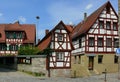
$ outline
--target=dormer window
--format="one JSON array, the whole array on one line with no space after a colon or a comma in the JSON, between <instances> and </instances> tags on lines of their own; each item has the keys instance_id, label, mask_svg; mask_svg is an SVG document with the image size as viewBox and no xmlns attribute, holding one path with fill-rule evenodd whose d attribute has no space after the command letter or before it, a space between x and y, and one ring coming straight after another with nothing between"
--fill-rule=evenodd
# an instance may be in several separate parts
<instances>
[{"instance_id":1,"label":"dormer window","mask_svg":"<svg viewBox=\"0 0 120 82\"><path fill-rule=\"evenodd\" d=\"M58 40L59 41L63 41L63 34L58 34L58 38L57 36Z\"/></svg>"},{"instance_id":2,"label":"dormer window","mask_svg":"<svg viewBox=\"0 0 120 82\"><path fill-rule=\"evenodd\" d=\"M24 38L23 33L24 32L18 32L8 31L10 32L6 32L6 38L9 39L20 39Z\"/></svg>"}]
</instances>

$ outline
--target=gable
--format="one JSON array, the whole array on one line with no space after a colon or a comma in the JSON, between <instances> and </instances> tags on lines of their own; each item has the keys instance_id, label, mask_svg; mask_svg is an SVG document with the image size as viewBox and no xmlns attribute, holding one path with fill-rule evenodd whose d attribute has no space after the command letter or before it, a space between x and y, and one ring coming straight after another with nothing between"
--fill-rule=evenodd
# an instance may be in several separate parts
<instances>
[{"instance_id":1,"label":"gable","mask_svg":"<svg viewBox=\"0 0 120 82\"><path fill-rule=\"evenodd\" d=\"M81 22L77 25L76 25L74 30L72 34L72 39L74 39L78 37L83 34L86 34L92 26L93 24L94 26L94 24L97 20L103 11L107 9L105 8L109 6L110 7L110 11L111 9L113 14L113 11L115 15L118 19L118 16L112 6L110 2L109 1L107 2L99 8L89 16L86 18L87 19ZM106 16L109 17L109 14ZM76 30L77 29L79 30Z\"/></svg>"}]
</instances>

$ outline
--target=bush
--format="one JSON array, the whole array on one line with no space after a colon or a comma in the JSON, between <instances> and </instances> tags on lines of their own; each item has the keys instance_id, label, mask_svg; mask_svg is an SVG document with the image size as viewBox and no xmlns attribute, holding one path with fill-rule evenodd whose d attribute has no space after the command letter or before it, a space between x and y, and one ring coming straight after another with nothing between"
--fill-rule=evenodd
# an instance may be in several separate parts
<instances>
[{"instance_id":1,"label":"bush","mask_svg":"<svg viewBox=\"0 0 120 82\"><path fill-rule=\"evenodd\" d=\"M26 46L23 46L18 49L18 55L35 55L41 52L40 51L37 47L29 46L30 45Z\"/></svg>"}]
</instances>

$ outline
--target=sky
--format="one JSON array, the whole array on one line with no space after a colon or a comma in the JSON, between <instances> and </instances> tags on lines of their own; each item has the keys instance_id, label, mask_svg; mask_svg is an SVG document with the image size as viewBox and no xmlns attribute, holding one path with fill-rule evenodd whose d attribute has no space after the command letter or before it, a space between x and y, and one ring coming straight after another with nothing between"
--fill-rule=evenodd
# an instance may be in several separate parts
<instances>
[{"instance_id":1,"label":"sky","mask_svg":"<svg viewBox=\"0 0 120 82\"><path fill-rule=\"evenodd\" d=\"M0 24L6 24L13 23L19 20L20 24L35 24L37 28L37 38L41 39L43 38L45 34L45 30L48 29L50 30L54 28L61 20L66 24L73 24L75 25L82 21L84 16L84 13L87 13L88 16L96 10L101 6L108 1L110 1L113 7L116 11L118 14L118 0L0 0ZM39 16L40 18L41 19L36 19L36 16Z\"/></svg>"}]
</instances>

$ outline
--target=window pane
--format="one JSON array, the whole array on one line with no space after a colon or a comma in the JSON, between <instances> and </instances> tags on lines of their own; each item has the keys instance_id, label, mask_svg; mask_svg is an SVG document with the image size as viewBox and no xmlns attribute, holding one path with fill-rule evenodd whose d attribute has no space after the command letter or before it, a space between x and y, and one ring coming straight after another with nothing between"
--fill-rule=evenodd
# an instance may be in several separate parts
<instances>
[{"instance_id":1,"label":"window pane","mask_svg":"<svg viewBox=\"0 0 120 82\"><path fill-rule=\"evenodd\" d=\"M111 22L106 22L106 29L109 29L107 30L111 29Z\"/></svg>"},{"instance_id":2,"label":"window pane","mask_svg":"<svg viewBox=\"0 0 120 82\"><path fill-rule=\"evenodd\" d=\"M63 41L63 35L62 34L58 34L58 41Z\"/></svg>"},{"instance_id":3,"label":"window pane","mask_svg":"<svg viewBox=\"0 0 120 82\"><path fill-rule=\"evenodd\" d=\"M119 39L114 38L114 48L118 48L119 46Z\"/></svg>"},{"instance_id":4,"label":"window pane","mask_svg":"<svg viewBox=\"0 0 120 82\"><path fill-rule=\"evenodd\" d=\"M98 47L103 47L103 38L98 38Z\"/></svg>"},{"instance_id":5,"label":"window pane","mask_svg":"<svg viewBox=\"0 0 120 82\"><path fill-rule=\"evenodd\" d=\"M117 30L117 23L115 22L113 22L113 30Z\"/></svg>"},{"instance_id":6,"label":"window pane","mask_svg":"<svg viewBox=\"0 0 120 82\"><path fill-rule=\"evenodd\" d=\"M90 37L89 40L89 46L92 47L94 46L94 37Z\"/></svg>"},{"instance_id":7,"label":"window pane","mask_svg":"<svg viewBox=\"0 0 120 82\"><path fill-rule=\"evenodd\" d=\"M111 38L107 38L106 41L106 47L112 47L112 39Z\"/></svg>"},{"instance_id":8,"label":"window pane","mask_svg":"<svg viewBox=\"0 0 120 82\"><path fill-rule=\"evenodd\" d=\"M57 61L63 61L64 59L64 53L62 52L58 52L56 53L57 59Z\"/></svg>"},{"instance_id":9,"label":"window pane","mask_svg":"<svg viewBox=\"0 0 120 82\"><path fill-rule=\"evenodd\" d=\"M99 28L102 29L104 28L104 21L99 21Z\"/></svg>"}]
</instances>

